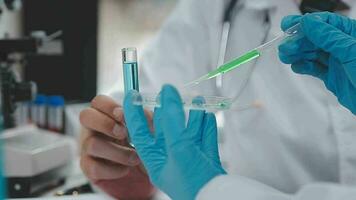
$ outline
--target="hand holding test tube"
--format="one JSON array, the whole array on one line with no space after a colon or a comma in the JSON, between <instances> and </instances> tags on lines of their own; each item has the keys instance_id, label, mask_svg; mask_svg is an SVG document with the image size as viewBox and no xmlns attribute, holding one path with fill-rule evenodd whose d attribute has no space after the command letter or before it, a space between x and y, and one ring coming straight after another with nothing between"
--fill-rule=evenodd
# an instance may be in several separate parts
<instances>
[{"instance_id":1,"label":"hand holding test tube","mask_svg":"<svg viewBox=\"0 0 356 200\"><path fill-rule=\"evenodd\" d=\"M139 78L138 71L137 52L136 48L122 48L123 69L124 79L124 83L125 95L131 90L135 90L139 92ZM203 110L226 110L230 108L233 101L232 98L219 97L211 96L202 96L205 102L198 103L194 103L195 96L188 96L186 95L182 97L182 103L186 109ZM160 95L154 94L141 94L133 99L133 105L141 105L152 108L161 106L160 101Z\"/></svg>"}]
</instances>

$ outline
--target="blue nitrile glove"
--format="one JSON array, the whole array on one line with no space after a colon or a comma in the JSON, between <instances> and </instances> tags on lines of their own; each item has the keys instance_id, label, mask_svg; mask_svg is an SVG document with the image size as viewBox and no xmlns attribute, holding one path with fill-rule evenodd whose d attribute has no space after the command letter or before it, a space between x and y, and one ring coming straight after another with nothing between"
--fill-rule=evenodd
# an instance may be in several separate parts
<instances>
[{"instance_id":1,"label":"blue nitrile glove","mask_svg":"<svg viewBox=\"0 0 356 200\"><path fill-rule=\"evenodd\" d=\"M327 12L308 14L304 16L286 16L282 22L282 29L285 30L290 27L299 22L301 23L301 30L305 36L282 43L279 48L281 61L287 64L292 64L292 68L294 72L302 74L308 74L319 78L324 81L327 88L336 95L340 103L356 114L356 21L339 15Z\"/></svg>"},{"instance_id":2,"label":"blue nitrile glove","mask_svg":"<svg viewBox=\"0 0 356 200\"><path fill-rule=\"evenodd\" d=\"M124 103L124 114L126 123L132 143L135 145L136 150L146 169L153 184L167 194L173 199L182 200L190 200L194 199L201 188L213 178L226 173L221 165L218 150L216 120L214 114L208 113L204 111L190 111L189 119L186 127L185 124L185 114L182 105L180 96L174 87L167 85L161 90L161 108L156 108L154 115L154 134L150 131L142 106L137 106L132 104L133 98L138 98L139 94L132 90L126 97Z\"/></svg>"}]
</instances>

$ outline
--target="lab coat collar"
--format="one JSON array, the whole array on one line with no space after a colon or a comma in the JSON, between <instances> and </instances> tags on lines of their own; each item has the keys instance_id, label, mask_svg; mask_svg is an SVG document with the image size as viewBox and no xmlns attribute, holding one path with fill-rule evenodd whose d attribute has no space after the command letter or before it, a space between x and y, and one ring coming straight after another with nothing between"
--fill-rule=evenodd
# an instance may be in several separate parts
<instances>
[{"instance_id":1,"label":"lab coat collar","mask_svg":"<svg viewBox=\"0 0 356 200\"><path fill-rule=\"evenodd\" d=\"M280 34L281 28L280 29L280 24L283 18L288 15L297 15L301 14L299 7L300 3L298 1L294 0L247 0L245 6L252 9L255 9L263 11L267 11L269 16L270 22L270 31L269 35L270 37L274 37Z\"/></svg>"},{"instance_id":2,"label":"lab coat collar","mask_svg":"<svg viewBox=\"0 0 356 200\"><path fill-rule=\"evenodd\" d=\"M247 0L243 3L245 3L246 8L258 10L264 10L271 9L277 6L276 5L274 2L271 2L275 0Z\"/></svg>"},{"instance_id":3,"label":"lab coat collar","mask_svg":"<svg viewBox=\"0 0 356 200\"><path fill-rule=\"evenodd\" d=\"M245 7L249 9L253 9L259 11L268 11L269 17L271 22L270 37L272 37L276 36L280 33L281 29L280 28L280 24L284 16L291 15L297 15L301 14L300 10L299 9L300 1L296 0L245 0L244 3Z\"/></svg>"},{"instance_id":4,"label":"lab coat collar","mask_svg":"<svg viewBox=\"0 0 356 200\"><path fill-rule=\"evenodd\" d=\"M280 0L245 0L244 2L246 7L249 8L253 9L260 10L272 9L278 7L281 2ZM289 3L293 3L299 6L301 2L300 0L283 0Z\"/></svg>"}]
</instances>

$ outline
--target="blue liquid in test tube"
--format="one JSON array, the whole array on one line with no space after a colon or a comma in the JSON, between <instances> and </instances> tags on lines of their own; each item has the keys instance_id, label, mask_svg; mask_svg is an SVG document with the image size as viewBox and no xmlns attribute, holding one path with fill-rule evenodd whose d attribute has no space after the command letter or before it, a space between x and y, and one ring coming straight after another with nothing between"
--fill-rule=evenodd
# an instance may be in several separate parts
<instances>
[{"instance_id":1,"label":"blue liquid in test tube","mask_svg":"<svg viewBox=\"0 0 356 200\"><path fill-rule=\"evenodd\" d=\"M135 91L139 92L139 81L138 72L137 53L137 49L135 48L126 48L122 49L123 72L124 80L124 88L125 96L129 91L133 90L137 90ZM130 138L128 138L128 141L133 148L135 146L130 142Z\"/></svg>"},{"instance_id":2,"label":"blue liquid in test tube","mask_svg":"<svg viewBox=\"0 0 356 200\"><path fill-rule=\"evenodd\" d=\"M137 52L136 48L125 48L123 49L122 50L123 72L124 78L124 91L126 95L130 90L135 90L139 92L139 84L138 69L137 56Z\"/></svg>"}]
</instances>

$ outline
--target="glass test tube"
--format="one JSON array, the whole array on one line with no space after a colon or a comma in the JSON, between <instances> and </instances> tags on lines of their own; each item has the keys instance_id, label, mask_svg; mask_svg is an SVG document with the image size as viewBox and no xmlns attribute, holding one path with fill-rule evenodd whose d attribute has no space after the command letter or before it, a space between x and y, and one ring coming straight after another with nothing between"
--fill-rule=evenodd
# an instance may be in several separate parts
<instances>
[{"instance_id":1,"label":"glass test tube","mask_svg":"<svg viewBox=\"0 0 356 200\"><path fill-rule=\"evenodd\" d=\"M137 49L135 48L126 48L122 49L123 72L124 82L124 89L125 95L131 90L135 90L139 92L139 81L138 72L137 53ZM128 138L128 141L133 148L134 146L131 142L130 138Z\"/></svg>"},{"instance_id":2,"label":"glass test tube","mask_svg":"<svg viewBox=\"0 0 356 200\"><path fill-rule=\"evenodd\" d=\"M124 91L126 95L130 90L135 90L139 92L139 84L137 56L137 52L136 48L126 48L122 49L123 72L124 80Z\"/></svg>"}]
</instances>

